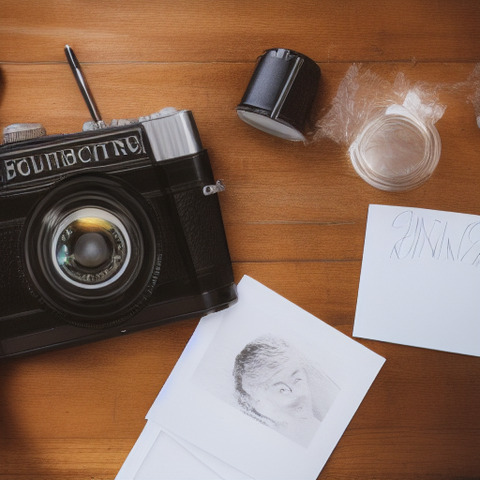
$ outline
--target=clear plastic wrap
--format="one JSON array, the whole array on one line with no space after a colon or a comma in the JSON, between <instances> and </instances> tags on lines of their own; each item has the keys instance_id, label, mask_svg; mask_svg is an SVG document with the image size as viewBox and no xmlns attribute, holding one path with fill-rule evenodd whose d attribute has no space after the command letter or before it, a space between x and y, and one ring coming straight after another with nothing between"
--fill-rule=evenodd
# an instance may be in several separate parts
<instances>
[{"instance_id":1,"label":"clear plastic wrap","mask_svg":"<svg viewBox=\"0 0 480 480\"><path fill-rule=\"evenodd\" d=\"M442 116L446 107L439 103L436 88L419 83L411 85L402 73L398 74L393 84L355 63L347 72L339 87L330 109L317 123L314 140L327 137L336 142L347 146L352 164L356 171L366 182L379 189L390 191L402 191L417 187L429 178L438 164L441 150L441 141L435 124Z\"/></svg>"},{"instance_id":2,"label":"clear plastic wrap","mask_svg":"<svg viewBox=\"0 0 480 480\"><path fill-rule=\"evenodd\" d=\"M475 67L469 79L472 86L471 88L472 92L469 98L473 106L476 119L478 127L480 128L480 63L475 65Z\"/></svg>"}]
</instances>

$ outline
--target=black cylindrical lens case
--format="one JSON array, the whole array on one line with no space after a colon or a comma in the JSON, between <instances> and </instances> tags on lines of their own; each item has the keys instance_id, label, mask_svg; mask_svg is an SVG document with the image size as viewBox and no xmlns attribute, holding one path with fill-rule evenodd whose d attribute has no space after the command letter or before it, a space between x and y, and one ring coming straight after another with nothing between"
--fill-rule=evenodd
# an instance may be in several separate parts
<instances>
[{"instance_id":1,"label":"black cylindrical lens case","mask_svg":"<svg viewBox=\"0 0 480 480\"><path fill-rule=\"evenodd\" d=\"M320 76L320 68L312 59L295 51L278 48L266 51L259 59L253 74L237 110L239 117L247 123L265 132L293 141L305 141L305 128L318 87Z\"/></svg>"}]
</instances>

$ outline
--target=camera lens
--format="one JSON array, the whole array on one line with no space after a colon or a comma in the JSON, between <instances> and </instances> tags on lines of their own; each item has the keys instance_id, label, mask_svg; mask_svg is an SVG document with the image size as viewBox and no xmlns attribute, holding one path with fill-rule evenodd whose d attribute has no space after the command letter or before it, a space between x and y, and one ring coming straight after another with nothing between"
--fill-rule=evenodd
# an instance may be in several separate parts
<instances>
[{"instance_id":1,"label":"camera lens","mask_svg":"<svg viewBox=\"0 0 480 480\"><path fill-rule=\"evenodd\" d=\"M33 291L44 305L62 320L80 327L101 328L119 324L128 319L148 303L158 279L162 260L162 234L154 208L135 190L122 180L98 175L80 175L56 184L36 205L26 220L23 235L24 267Z\"/></svg>"},{"instance_id":2,"label":"camera lens","mask_svg":"<svg viewBox=\"0 0 480 480\"><path fill-rule=\"evenodd\" d=\"M130 260L131 252L130 244L127 232L120 219L105 210L98 208L82 208L68 215L58 226L53 236L52 249L52 262L65 280L84 288L101 288L115 281L125 270Z\"/></svg>"}]
</instances>

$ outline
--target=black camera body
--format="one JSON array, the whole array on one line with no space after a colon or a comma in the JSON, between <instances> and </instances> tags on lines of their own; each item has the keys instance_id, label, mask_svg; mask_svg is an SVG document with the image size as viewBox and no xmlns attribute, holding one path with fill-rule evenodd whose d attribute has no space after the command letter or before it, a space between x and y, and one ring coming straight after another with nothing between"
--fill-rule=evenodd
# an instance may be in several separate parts
<instances>
[{"instance_id":1,"label":"black camera body","mask_svg":"<svg viewBox=\"0 0 480 480\"><path fill-rule=\"evenodd\" d=\"M5 144L0 147L0 306L0 358L105 338L153 326L168 321L199 316L225 308L236 301L236 288L217 193L223 186L214 180L208 155L201 143L192 113L186 110L165 109L158 113L135 120L113 122L114 126L100 128L98 123L92 122L93 129L73 134L44 136L39 124L12 125L5 130Z\"/></svg>"}]
</instances>

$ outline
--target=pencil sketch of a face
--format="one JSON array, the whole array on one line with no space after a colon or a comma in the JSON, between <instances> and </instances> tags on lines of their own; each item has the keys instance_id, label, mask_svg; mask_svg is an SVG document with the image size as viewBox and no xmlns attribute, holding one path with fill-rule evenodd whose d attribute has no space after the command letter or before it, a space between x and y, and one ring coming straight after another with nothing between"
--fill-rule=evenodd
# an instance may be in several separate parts
<instances>
[{"instance_id":1,"label":"pencil sketch of a face","mask_svg":"<svg viewBox=\"0 0 480 480\"><path fill-rule=\"evenodd\" d=\"M248 343L236 357L233 372L237 402L245 413L302 445L307 447L339 390L333 381L316 369L291 345L279 338L265 336Z\"/></svg>"}]
</instances>

